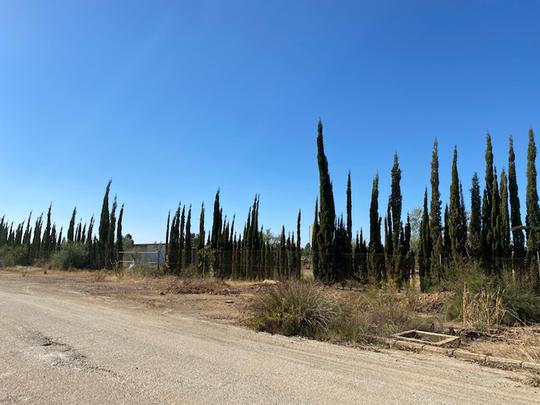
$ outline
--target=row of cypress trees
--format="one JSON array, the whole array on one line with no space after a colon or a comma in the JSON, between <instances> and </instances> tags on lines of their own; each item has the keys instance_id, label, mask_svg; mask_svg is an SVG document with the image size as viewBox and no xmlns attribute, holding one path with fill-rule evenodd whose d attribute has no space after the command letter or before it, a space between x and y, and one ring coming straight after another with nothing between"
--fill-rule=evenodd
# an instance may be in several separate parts
<instances>
[{"instance_id":1,"label":"row of cypress trees","mask_svg":"<svg viewBox=\"0 0 540 405\"><path fill-rule=\"evenodd\" d=\"M301 213L298 214L296 235L293 231L287 234L283 226L279 238L270 238L259 223L260 196L256 196L249 210L246 222L241 232L235 231L235 217L230 221L224 216L220 201L220 191L218 190L215 196L211 229L207 239L205 229L205 207L202 203L199 222L199 234L193 234L191 228L191 206L187 208L186 217L186 206L179 205L172 217L168 214L166 237L166 257L168 273L177 275L188 274L213 275L219 278L245 279L249 280L301 278L301 246L300 231Z\"/></svg>"},{"instance_id":2,"label":"row of cypress trees","mask_svg":"<svg viewBox=\"0 0 540 405\"><path fill-rule=\"evenodd\" d=\"M124 212L123 204L118 212L117 198L115 196L111 207L109 201L111 181L109 181L105 190L102 207L98 234L94 236L94 217L92 216L88 222L83 223L81 218L77 224L77 208L73 210L67 231L64 236L62 226L58 231L56 224L52 220L52 203L48 208L45 221L42 214L37 218L32 227L32 211L29 215L28 219L17 225L8 222L3 216L0 220L0 249L9 250L15 257L15 264L30 265L39 262L48 262L55 253L76 245L85 249L85 258L81 265L90 269L112 268L120 258L120 253L123 249L122 225Z\"/></svg>"},{"instance_id":3,"label":"row of cypress trees","mask_svg":"<svg viewBox=\"0 0 540 405\"><path fill-rule=\"evenodd\" d=\"M394 157L394 162L391 173L391 188L384 225L384 245L381 239L382 220L378 211L379 179L377 175L373 181L370 211L370 242L364 239L362 230L353 239L352 222L352 197L351 174L349 173L347 181L347 196L346 219L336 217L333 191L324 147L322 122L318 121L317 156L320 184L319 197L315 205L315 215L312 236L312 264L314 277L324 283L329 284L354 279L365 282L379 282L393 278L400 286L408 280L414 267L414 257L411 247L411 227L408 215L405 225L402 221L401 171L397 154Z\"/></svg>"},{"instance_id":4,"label":"row of cypress trees","mask_svg":"<svg viewBox=\"0 0 540 405\"><path fill-rule=\"evenodd\" d=\"M466 212L463 188L458 171L458 152L455 146L453 153L449 202L443 210L439 186L439 166L438 143L434 142L431 165L431 198L425 190L416 250L412 248L412 231L409 213L403 225L402 216L401 171L397 154L391 171L391 188L386 214L383 219L379 213L379 178L377 174L373 180L370 209L370 241L364 239L361 229L353 244L352 217L351 174L348 175L347 190L346 226L342 218L336 218L333 192L323 140L323 125L318 121L317 154L320 188L316 203L312 237L312 259L314 276L326 284L352 279L375 283L391 280L403 287L418 270L421 289L425 291L442 283L457 266L472 263L481 266L495 281L500 280L505 269L512 270L520 281L540 289L540 276L537 258L540 235L540 213L537 190L536 147L533 130L529 131L527 164L526 225L522 224L516 172L516 164L512 136L509 140L508 173L503 169L499 179L493 163L493 151L490 134L486 136L485 171L485 188L482 193L478 175L474 173L470 195L470 213ZM383 229L384 240L380 237Z\"/></svg>"}]
</instances>

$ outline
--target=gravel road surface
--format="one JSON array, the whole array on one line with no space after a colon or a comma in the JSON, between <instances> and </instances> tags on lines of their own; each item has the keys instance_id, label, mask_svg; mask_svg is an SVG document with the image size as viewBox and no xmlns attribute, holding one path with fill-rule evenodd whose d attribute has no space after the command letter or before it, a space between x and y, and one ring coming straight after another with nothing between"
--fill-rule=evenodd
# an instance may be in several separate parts
<instances>
[{"instance_id":1,"label":"gravel road surface","mask_svg":"<svg viewBox=\"0 0 540 405\"><path fill-rule=\"evenodd\" d=\"M440 356L389 351L380 352L353 349L324 343L258 333L221 322L215 322L172 311L153 310L118 299L96 298L74 290L60 290L32 283L27 277L3 278L0 273L0 404L33 404L161 404L168 403L195 404L346 404L379 403L525 404L540 403L540 390L514 381L511 372L486 368Z\"/></svg>"}]
</instances>

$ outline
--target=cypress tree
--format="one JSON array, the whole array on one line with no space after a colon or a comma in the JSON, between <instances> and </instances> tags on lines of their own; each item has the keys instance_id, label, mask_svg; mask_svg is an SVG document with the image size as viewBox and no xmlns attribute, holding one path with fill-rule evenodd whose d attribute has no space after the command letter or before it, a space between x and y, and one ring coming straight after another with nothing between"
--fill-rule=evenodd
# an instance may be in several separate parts
<instances>
[{"instance_id":1,"label":"cypress tree","mask_svg":"<svg viewBox=\"0 0 540 405\"><path fill-rule=\"evenodd\" d=\"M440 265L443 252L442 230L441 219L441 201L439 187L439 169L438 146L438 142L435 141L432 152L431 173L431 192L430 215L430 221L429 226L431 234L432 252L430 275L435 283L439 283L441 278L441 267Z\"/></svg>"},{"instance_id":2,"label":"cypress tree","mask_svg":"<svg viewBox=\"0 0 540 405\"><path fill-rule=\"evenodd\" d=\"M422 218L420 226L419 239L418 264L420 283L420 288L422 292L426 292L430 286L431 281L430 272L431 251L432 249L430 228L429 227L430 223L428 207L428 193L426 187L424 195L424 200Z\"/></svg>"},{"instance_id":3,"label":"cypress tree","mask_svg":"<svg viewBox=\"0 0 540 405\"><path fill-rule=\"evenodd\" d=\"M389 227L391 227L391 237L392 251L389 269L392 271L391 275L398 283L401 286L402 279L401 274L403 270L402 268L404 264L402 254L402 249L401 242L403 238L402 232L402 224L401 220L402 212L402 197L400 185L401 179L401 170L399 166L399 162L397 153L395 153L393 166L391 172L391 191L389 199L389 206L391 210L391 219L389 215Z\"/></svg>"},{"instance_id":4,"label":"cypress tree","mask_svg":"<svg viewBox=\"0 0 540 405\"><path fill-rule=\"evenodd\" d=\"M51 216L52 202L48 209L46 225L43 237L43 248L44 258L48 258L50 254L52 249L51 236Z\"/></svg>"},{"instance_id":5,"label":"cypress tree","mask_svg":"<svg viewBox=\"0 0 540 405\"><path fill-rule=\"evenodd\" d=\"M389 202L387 209L387 214L384 220L384 255L385 265L383 270L382 279L386 281L388 280L388 276L392 277L394 276L393 271L394 260L393 259L394 254L393 245L393 240L392 215L391 208Z\"/></svg>"},{"instance_id":6,"label":"cypress tree","mask_svg":"<svg viewBox=\"0 0 540 405\"><path fill-rule=\"evenodd\" d=\"M475 259L481 259L482 255L482 234L481 215L482 217L481 209L482 203L481 203L479 179L477 173L475 173L472 180L471 197L471 212L469 230L469 248L471 256Z\"/></svg>"},{"instance_id":7,"label":"cypress tree","mask_svg":"<svg viewBox=\"0 0 540 405\"><path fill-rule=\"evenodd\" d=\"M508 202L508 180L504 168L501 173L500 186L500 206L501 228L501 246L503 257L507 258L510 253L510 216Z\"/></svg>"},{"instance_id":8,"label":"cypress tree","mask_svg":"<svg viewBox=\"0 0 540 405\"><path fill-rule=\"evenodd\" d=\"M460 195L459 230L459 237L461 249L462 249L461 254L465 257L467 254L467 249L466 249L468 238L468 230L467 215L465 206L463 188L460 182Z\"/></svg>"},{"instance_id":9,"label":"cypress tree","mask_svg":"<svg viewBox=\"0 0 540 405\"><path fill-rule=\"evenodd\" d=\"M218 247L221 234L222 222L222 217L220 205L220 190L218 189L216 193L214 204L213 219L212 229L211 234L211 245L212 249L217 249Z\"/></svg>"},{"instance_id":10,"label":"cypress tree","mask_svg":"<svg viewBox=\"0 0 540 405\"><path fill-rule=\"evenodd\" d=\"M526 224L528 228L527 251L527 259L530 264L531 278L537 289L540 288L540 277L537 271L536 253L538 248L539 235L540 231L540 212L537 187L537 179L536 158L537 150L535 142L533 130L529 129L529 138L527 160L527 178L526 201Z\"/></svg>"},{"instance_id":11,"label":"cypress tree","mask_svg":"<svg viewBox=\"0 0 540 405\"><path fill-rule=\"evenodd\" d=\"M116 248L116 260L120 262L122 262L123 258L123 245L123 239L122 228L124 209L124 205L122 204L119 214L117 224Z\"/></svg>"},{"instance_id":12,"label":"cypress tree","mask_svg":"<svg viewBox=\"0 0 540 405\"><path fill-rule=\"evenodd\" d=\"M179 239L180 208L180 203L173 217L170 230L169 243L169 250L167 259L168 263L168 268L170 273L175 273L177 268L178 261Z\"/></svg>"},{"instance_id":13,"label":"cypress tree","mask_svg":"<svg viewBox=\"0 0 540 405\"><path fill-rule=\"evenodd\" d=\"M351 173L350 170L348 174L347 185L347 198L346 202L347 214L347 232L349 240L349 244L352 244L352 198L351 177Z\"/></svg>"},{"instance_id":14,"label":"cypress tree","mask_svg":"<svg viewBox=\"0 0 540 405\"><path fill-rule=\"evenodd\" d=\"M76 206L73 210L68 229L67 234L67 239L68 243L70 243L74 242L75 238L75 232L76 210Z\"/></svg>"},{"instance_id":15,"label":"cypress tree","mask_svg":"<svg viewBox=\"0 0 540 405\"><path fill-rule=\"evenodd\" d=\"M109 235L109 225L110 221L109 206L109 199L110 187L113 180L109 180L106 187L102 205L99 227L98 236L97 258L98 262L98 267L101 268L105 265L106 253L106 248L108 243Z\"/></svg>"},{"instance_id":16,"label":"cypress tree","mask_svg":"<svg viewBox=\"0 0 540 405\"><path fill-rule=\"evenodd\" d=\"M192 262L192 253L193 247L191 231L191 207L190 205L188 212L186 224L185 239L185 264L186 266L190 266Z\"/></svg>"},{"instance_id":17,"label":"cypress tree","mask_svg":"<svg viewBox=\"0 0 540 405\"><path fill-rule=\"evenodd\" d=\"M315 279L319 279L320 277L318 262L318 243L319 221L318 199L316 199L314 219L312 230L311 240L312 262L312 267L313 275Z\"/></svg>"},{"instance_id":18,"label":"cypress tree","mask_svg":"<svg viewBox=\"0 0 540 405\"><path fill-rule=\"evenodd\" d=\"M346 227L343 220L343 216L340 217L335 233L335 245L336 253L334 263L333 281L342 283L351 277L352 267L349 263L350 255L350 251L348 248L348 235Z\"/></svg>"},{"instance_id":19,"label":"cypress tree","mask_svg":"<svg viewBox=\"0 0 540 405\"><path fill-rule=\"evenodd\" d=\"M491 220L493 208L493 204L492 200L493 196L493 153L490 133L486 134L486 144L485 161L486 165L485 176L485 186L482 210L482 225L483 247L484 257L488 264L493 254L492 249L493 245L493 241L492 239L493 233Z\"/></svg>"},{"instance_id":20,"label":"cypress tree","mask_svg":"<svg viewBox=\"0 0 540 405\"><path fill-rule=\"evenodd\" d=\"M63 234L62 236L63 232L63 227L61 227L58 236L57 244L56 244L58 248L60 248L62 244L63 241L62 240Z\"/></svg>"},{"instance_id":21,"label":"cypress tree","mask_svg":"<svg viewBox=\"0 0 540 405\"><path fill-rule=\"evenodd\" d=\"M392 223L391 221L393 238L392 242L394 251L399 250L399 243L401 223L402 207L402 197L400 185L401 177L401 170L399 166L398 156L396 152L394 155L394 162L391 174L391 191L389 203L391 210Z\"/></svg>"},{"instance_id":22,"label":"cypress tree","mask_svg":"<svg viewBox=\"0 0 540 405\"><path fill-rule=\"evenodd\" d=\"M443 240L443 248L442 253L443 251L442 257L444 258L448 258L451 254L451 243L449 227L449 209L448 205L445 205L444 216Z\"/></svg>"},{"instance_id":23,"label":"cypress tree","mask_svg":"<svg viewBox=\"0 0 540 405\"><path fill-rule=\"evenodd\" d=\"M302 251L301 244L301 210L299 210L297 220L297 236L296 245L297 243L296 250L296 263L297 267L296 272L296 278L301 279L302 277L301 268L302 270L301 255Z\"/></svg>"},{"instance_id":24,"label":"cypress tree","mask_svg":"<svg viewBox=\"0 0 540 405\"><path fill-rule=\"evenodd\" d=\"M114 264L116 260L115 247L115 242L116 220L117 199L116 196L114 198L110 215L108 235L107 240L105 252L106 252L106 262L105 264L108 269L112 269Z\"/></svg>"},{"instance_id":25,"label":"cypress tree","mask_svg":"<svg viewBox=\"0 0 540 405\"><path fill-rule=\"evenodd\" d=\"M449 229L450 247L451 255L454 260L458 260L461 256L463 252L461 233L462 232L461 225L461 211L462 213L461 203L460 186L457 165L457 147L454 147L453 161L452 165L451 178L450 199L449 218Z\"/></svg>"},{"instance_id":26,"label":"cypress tree","mask_svg":"<svg viewBox=\"0 0 540 405\"><path fill-rule=\"evenodd\" d=\"M205 243L205 216L204 201L201 205L201 209L200 216L199 225L198 246L198 250L200 250L204 249Z\"/></svg>"},{"instance_id":27,"label":"cypress tree","mask_svg":"<svg viewBox=\"0 0 540 405\"><path fill-rule=\"evenodd\" d=\"M382 255L383 251L381 241L381 219L378 210L378 200L379 190L378 192L379 178L377 174L373 180L371 197L370 212L370 235L369 250L368 267L369 277L382 282Z\"/></svg>"},{"instance_id":28,"label":"cypress tree","mask_svg":"<svg viewBox=\"0 0 540 405\"><path fill-rule=\"evenodd\" d=\"M170 224L170 211L168 212L166 229L165 248L165 259L166 261L168 256L169 242Z\"/></svg>"},{"instance_id":29,"label":"cypress tree","mask_svg":"<svg viewBox=\"0 0 540 405\"><path fill-rule=\"evenodd\" d=\"M318 271L320 279L323 283L332 283L334 280L334 267L335 253L334 249L335 225L335 209L333 191L328 168L328 162L324 152L323 135L323 126L320 119L318 124L317 147L317 158L319 170L320 188L320 225L318 235L318 248L319 252L318 265Z\"/></svg>"},{"instance_id":30,"label":"cypress tree","mask_svg":"<svg viewBox=\"0 0 540 405\"><path fill-rule=\"evenodd\" d=\"M185 266L185 258L184 254L185 240L185 232L184 234L186 217L185 216L185 206L183 206L181 212L181 216L179 228L179 239L178 254L177 267L176 271L179 276L181 271Z\"/></svg>"},{"instance_id":31,"label":"cypress tree","mask_svg":"<svg viewBox=\"0 0 540 405\"><path fill-rule=\"evenodd\" d=\"M512 241L512 245L514 256L520 258L524 256L525 248L525 240L522 228L521 230L522 224L521 211L516 172L515 156L512 136L510 136L509 141L508 186L511 214Z\"/></svg>"},{"instance_id":32,"label":"cypress tree","mask_svg":"<svg viewBox=\"0 0 540 405\"><path fill-rule=\"evenodd\" d=\"M56 225L54 222L51 229L50 242L50 251L52 252L56 251L57 247L56 243L57 239L57 236Z\"/></svg>"},{"instance_id":33,"label":"cypress tree","mask_svg":"<svg viewBox=\"0 0 540 405\"><path fill-rule=\"evenodd\" d=\"M492 260L493 268L492 266L492 271L498 276L500 272L500 260L502 256L502 245L501 240L502 236L501 227L500 196L499 194L497 172L495 168L494 171L492 193L491 204L492 202L492 212L490 220L491 224L490 239L492 244L491 251L493 255Z\"/></svg>"}]
</instances>

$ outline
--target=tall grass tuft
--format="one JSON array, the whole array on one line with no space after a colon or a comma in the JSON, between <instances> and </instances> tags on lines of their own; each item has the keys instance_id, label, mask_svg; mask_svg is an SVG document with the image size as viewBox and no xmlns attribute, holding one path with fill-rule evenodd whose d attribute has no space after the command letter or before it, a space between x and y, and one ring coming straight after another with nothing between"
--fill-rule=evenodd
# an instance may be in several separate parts
<instances>
[{"instance_id":1,"label":"tall grass tuft","mask_svg":"<svg viewBox=\"0 0 540 405\"><path fill-rule=\"evenodd\" d=\"M281 334L288 336L296 335L315 338L326 334L331 319L336 316L338 309L334 301L330 299L321 286L311 282L303 282L293 281L276 285L261 292L256 298L251 307L253 315L251 322L258 330Z\"/></svg>"}]
</instances>

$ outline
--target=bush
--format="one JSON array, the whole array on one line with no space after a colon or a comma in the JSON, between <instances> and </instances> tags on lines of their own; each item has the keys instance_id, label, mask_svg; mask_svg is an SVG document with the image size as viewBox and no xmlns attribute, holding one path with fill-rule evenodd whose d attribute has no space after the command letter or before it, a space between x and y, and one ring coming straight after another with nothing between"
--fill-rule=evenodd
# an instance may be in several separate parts
<instances>
[{"instance_id":1,"label":"bush","mask_svg":"<svg viewBox=\"0 0 540 405\"><path fill-rule=\"evenodd\" d=\"M369 342L374 337L386 337L403 330L412 329L426 329L433 330L434 324L431 319L422 321L415 315L412 307L416 301L410 294L404 296L391 287L380 289L373 287L364 292L354 292L325 289L313 282L285 282L263 291L256 298L251 307L253 316L249 323L259 330L286 335L296 335L327 340L351 342Z\"/></svg>"},{"instance_id":2,"label":"bush","mask_svg":"<svg viewBox=\"0 0 540 405\"><path fill-rule=\"evenodd\" d=\"M253 303L251 308L253 316L250 322L259 330L291 336L296 335L314 338L325 335L330 321L337 313L337 306L334 301L330 299L321 286L311 282L302 282L292 281L281 283L262 291Z\"/></svg>"},{"instance_id":3,"label":"bush","mask_svg":"<svg viewBox=\"0 0 540 405\"><path fill-rule=\"evenodd\" d=\"M452 277L445 281L445 288L454 293L453 297L447 301L445 305L446 313L449 319L463 319L463 310L467 311L465 318L466 326L479 329L496 328L502 325L510 325L535 322L540 322L540 296L529 286L517 284L506 274L500 279L487 276L480 267L473 265L464 266L453 268ZM466 288L467 296L463 295Z\"/></svg>"},{"instance_id":4,"label":"bush","mask_svg":"<svg viewBox=\"0 0 540 405\"><path fill-rule=\"evenodd\" d=\"M0 267L6 267L20 265L30 265L30 258L28 248L27 246L3 246L0 250Z\"/></svg>"},{"instance_id":5,"label":"bush","mask_svg":"<svg viewBox=\"0 0 540 405\"><path fill-rule=\"evenodd\" d=\"M54 253L51 258L51 263L54 267L66 270L73 268L83 269L89 266L89 255L87 247L83 244L77 243L68 243L62 247L59 251Z\"/></svg>"},{"instance_id":6,"label":"bush","mask_svg":"<svg viewBox=\"0 0 540 405\"><path fill-rule=\"evenodd\" d=\"M526 323L524 324L540 322L540 296L533 289L529 289L512 286L507 286L502 293L502 301L507 313L504 319L504 324Z\"/></svg>"}]
</instances>

